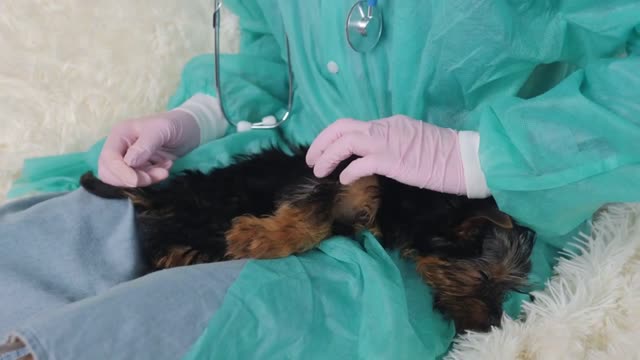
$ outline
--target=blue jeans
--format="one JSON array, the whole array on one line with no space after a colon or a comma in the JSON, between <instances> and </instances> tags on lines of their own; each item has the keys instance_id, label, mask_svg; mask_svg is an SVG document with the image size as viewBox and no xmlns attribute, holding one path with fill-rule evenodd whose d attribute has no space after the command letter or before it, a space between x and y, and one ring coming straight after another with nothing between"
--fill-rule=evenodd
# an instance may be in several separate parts
<instances>
[{"instance_id":1,"label":"blue jeans","mask_svg":"<svg viewBox=\"0 0 640 360\"><path fill-rule=\"evenodd\" d=\"M141 265L135 231L133 209L129 201L99 199L81 189L68 193L36 196L12 202L0 208L0 336L18 337L38 359L180 359L198 338L222 302L227 291L244 267L245 261L234 261L179 268L157 272L141 277ZM1 360L18 358L21 353L0 355Z\"/></svg>"}]
</instances>

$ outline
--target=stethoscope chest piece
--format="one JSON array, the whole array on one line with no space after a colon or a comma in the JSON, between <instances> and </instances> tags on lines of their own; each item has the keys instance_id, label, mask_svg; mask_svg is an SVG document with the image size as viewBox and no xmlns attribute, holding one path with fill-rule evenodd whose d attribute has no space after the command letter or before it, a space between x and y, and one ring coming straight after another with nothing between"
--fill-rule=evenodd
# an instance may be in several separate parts
<instances>
[{"instance_id":1,"label":"stethoscope chest piece","mask_svg":"<svg viewBox=\"0 0 640 360\"><path fill-rule=\"evenodd\" d=\"M383 22L382 13L379 6L370 6L371 1L358 1L351 9L348 15L346 25L346 34L348 43L353 50L363 53L372 50L379 42L382 34Z\"/></svg>"}]
</instances>

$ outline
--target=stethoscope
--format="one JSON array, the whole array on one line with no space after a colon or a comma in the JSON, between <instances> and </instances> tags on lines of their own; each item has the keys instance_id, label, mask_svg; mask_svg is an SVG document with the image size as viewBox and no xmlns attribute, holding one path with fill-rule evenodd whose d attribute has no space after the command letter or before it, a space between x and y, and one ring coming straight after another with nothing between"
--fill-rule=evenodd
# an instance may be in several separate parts
<instances>
[{"instance_id":1,"label":"stethoscope","mask_svg":"<svg viewBox=\"0 0 640 360\"><path fill-rule=\"evenodd\" d=\"M355 52L366 53L376 47L380 40L383 28L383 18L377 0L362 0L356 2L349 11L345 25L346 38L349 45ZM260 122L254 123L243 120L235 123L228 117L224 107L220 82L219 46L220 42L220 19L223 0L214 0L213 25L215 39L214 50L215 87L221 112L226 121L240 132L255 129L273 129L278 127L291 117L293 98L293 76L288 36L285 32L285 39L287 55L288 79L289 90L287 110L279 120L273 115L265 116Z\"/></svg>"}]
</instances>

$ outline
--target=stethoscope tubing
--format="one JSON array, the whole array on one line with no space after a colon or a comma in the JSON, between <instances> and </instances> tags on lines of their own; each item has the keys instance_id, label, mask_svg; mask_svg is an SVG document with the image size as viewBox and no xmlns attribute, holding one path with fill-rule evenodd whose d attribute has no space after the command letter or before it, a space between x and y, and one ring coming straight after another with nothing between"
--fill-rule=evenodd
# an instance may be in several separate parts
<instances>
[{"instance_id":1,"label":"stethoscope tubing","mask_svg":"<svg viewBox=\"0 0 640 360\"><path fill-rule=\"evenodd\" d=\"M215 39L214 50L214 82L220 108L222 115L227 123L235 128L239 128L237 124L233 122L227 114L224 105L220 77L220 23L221 11L223 0L215 0L215 4L212 21L213 25ZM266 117L261 121L257 123L250 123L249 129L273 129L278 127L290 118L292 110L294 90L293 89L293 72L291 64L291 58L289 40L288 36L285 32L285 40L287 55L287 62L289 85L287 110L284 114L281 119L273 121L273 116ZM364 1L358 0L352 8L348 16L346 24L347 38L350 46L356 51L360 52L352 42L349 37L350 18L355 8L361 5ZM366 0L368 9L367 14L368 19L363 17L363 20L372 20L374 8L378 5L378 0ZM377 32L374 46L376 46L382 29L380 27ZM272 120L266 122L267 117Z\"/></svg>"}]
</instances>

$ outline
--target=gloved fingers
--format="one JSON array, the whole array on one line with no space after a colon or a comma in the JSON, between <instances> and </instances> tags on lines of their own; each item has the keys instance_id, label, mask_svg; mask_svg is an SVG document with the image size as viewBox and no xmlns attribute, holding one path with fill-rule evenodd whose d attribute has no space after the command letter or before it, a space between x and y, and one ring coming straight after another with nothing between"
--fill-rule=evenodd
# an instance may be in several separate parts
<instances>
[{"instance_id":1,"label":"gloved fingers","mask_svg":"<svg viewBox=\"0 0 640 360\"><path fill-rule=\"evenodd\" d=\"M155 162L160 162L162 161L157 161L152 159L157 159L159 158L163 160L170 160L174 161L179 157L174 154L165 150L161 149L160 149L152 155L151 159Z\"/></svg>"},{"instance_id":2,"label":"gloved fingers","mask_svg":"<svg viewBox=\"0 0 640 360\"><path fill-rule=\"evenodd\" d=\"M354 155L362 157L366 156L375 152L377 147L375 143L371 141L370 137L361 133L349 133L344 135L329 145L319 157L316 161L314 167L314 175L321 178L328 175L343 161Z\"/></svg>"},{"instance_id":3,"label":"gloved fingers","mask_svg":"<svg viewBox=\"0 0 640 360\"><path fill-rule=\"evenodd\" d=\"M106 160L99 164L98 177L106 183L116 186L136 187L137 183L137 179L135 171L123 162L118 160Z\"/></svg>"},{"instance_id":4,"label":"gloved fingers","mask_svg":"<svg viewBox=\"0 0 640 360\"><path fill-rule=\"evenodd\" d=\"M103 160L99 160L98 165L98 173L97 175L100 180L108 184L115 186L127 186L123 181L110 170ZM135 177L135 172L134 175Z\"/></svg>"},{"instance_id":5,"label":"gloved fingers","mask_svg":"<svg viewBox=\"0 0 640 360\"><path fill-rule=\"evenodd\" d=\"M98 177L106 183L116 186L136 186L137 179L135 171L125 164L123 156L128 146L127 138L111 135L113 136L108 137L100 155L98 167Z\"/></svg>"},{"instance_id":6,"label":"gloved fingers","mask_svg":"<svg viewBox=\"0 0 640 360\"><path fill-rule=\"evenodd\" d=\"M385 161L384 157L378 154L373 154L353 161L342 171L339 177L341 184L348 185L363 177L374 175L380 175L385 176L387 175L384 167L379 165L384 163Z\"/></svg>"},{"instance_id":7,"label":"gloved fingers","mask_svg":"<svg viewBox=\"0 0 640 360\"><path fill-rule=\"evenodd\" d=\"M169 170L173 165L172 156L167 156L168 153L160 152L152 155L149 160L139 166L133 168L126 164L121 153L127 150L127 142L123 139L112 139L108 147L106 142L99 163L99 178L106 183L116 186L136 187L141 186L147 186L163 180L167 178L169 174Z\"/></svg>"},{"instance_id":8,"label":"gloved fingers","mask_svg":"<svg viewBox=\"0 0 640 360\"><path fill-rule=\"evenodd\" d=\"M156 167L161 168L166 170L170 170L173 165L173 161L171 160L165 160L165 161L158 163L154 164L155 166Z\"/></svg>"},{"instance_id":9,"label":"gloved fingers","mask_svg":"<svg viewBox=\"0 0 640 360\"><path fill-rule=\"evenodd\" d=\"M136 170L137 182L137 187L143 187L151 185L161 181L165 179L170 175L167 169L156 167L151 167L143 170Z\"/></svg>"},{"instance_id":10,"label":"gloved fingers","mask_svg":"<svg viewBox=\"0 0 640 360\"><path fill-rule=\"evenodd\" d=\"M152 155L147 163L141 167L147 167L150 165L167 169L168 171L173 165L173 161L175 160L175 156L166 156L164 151L159 151Z\"/></svg>"},{"instance_id":11,"label":"gloved fingers","mask_svg":"<svg viewBox=\"0 0 640 360\"><path fill-rule=\"evenodd\" d=\"M157 131L150 131L152 132L144 133L138 137L134 143L129 147L124 157L124 162L132 167L139 167L149 160L164 144L161 134Z\"/></svg>"},{"instance_id":12,"label":"gloved fingers","mask_svg":"<svg viewBox=\"0 0 640 360\"><path fill-rule=\"evenodd\" d=\"M169 177L169 173L168 169L164 168L157 167L152 169L147 173L152 177L153 183L156 183L164 180L168 178Z\"/></svg>"},{"instance_id":13,"label":"gloved fingers","mask_svg":"<svg viewBox=\"0 0 640 360\"><path fill-rule=\"evenodd\" d=\"M162 168L168 170L173 166L173 161L169 160L166 160L155 163L150 160L151 161L148 161L144 164L138 167L137 167L133 169L147 171L147 169L154 168Z\"/></svg>"},{"instance_id":14,"label":"gloved fingers","mask_svg":"<svg viewBox=\"0 0 640 360\"><path fill-rule=\"evenodd\" d=\"M369 125L368 122L351 119L339 119L325 129L318 135L309 148L306 157L306 161L309 166L314 166L318 159L327 148L330 145L344 135L348 133L366 133Z\"/></svg>"}]
</instances>

